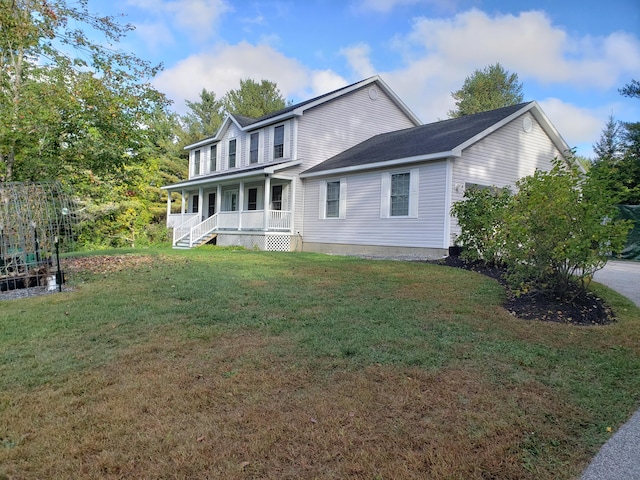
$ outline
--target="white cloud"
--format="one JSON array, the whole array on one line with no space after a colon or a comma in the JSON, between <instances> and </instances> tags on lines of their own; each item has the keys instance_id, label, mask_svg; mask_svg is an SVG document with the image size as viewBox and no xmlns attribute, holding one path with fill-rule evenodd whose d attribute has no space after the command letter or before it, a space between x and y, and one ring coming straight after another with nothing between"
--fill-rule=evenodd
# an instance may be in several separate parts
<instances>
[{"instance_id":1,"label":"white cloud","mask_svg":"<svg viewBox=\"0 0 640 480\"><path fill-rule=\"evenodd\" d=\"M285 98L307 99L345 85L345 79L330 71L314 71L307 68L296 60L289 58L267 45L254 45L244 42L234 46L220 45L211 52L193 55L179 62L159 75L154 82L155 86L174 100L176 109L180 114L185 112L184 100L197 100L202 88L215 92L219 98L229 90L238 88L241 79L249 78L259 81L263 79L275 82Z\"/></svg>"},{"instance_id":2,"label":"white cloud","mask_svg":"<svg viewBox=\"0 0 640 480\"><path fill-rule=\"evenodd\" d=\"M222 15L232 10L231 6L224 0L128 0L127 4L142 11L144 15L145 22L136 24L136 30L140 39L152 49L158 45L165 43L167 36L171 38L176 31L175 36L185 36L185 32L189 32L187 37L201 42L215 35L216 31L216 25Z\"/></svg>"},{"instance_id":3,"label":"white cloud","mask_svg":"<svg viewBox=\"0 0 640 480\"><path fill-rule=\"evenodd\" d=\"M571 148L577 147L578 151L577 153L588 157L592 156L592 145L598 139L609 113L605 113L607 109L601 108L594 110L579 107L565 102L556 98L548 98L538 102L542 109L560 133Z\"/></svg>"},{"instance_id":4,"label":"white cloud","mask_svg":"<svg viewBox=\"0 0 640 480\"><path fill-rule=\"evenodd\" d=\"M640 71L640 42L630 35L618 32L605 37L572 38L563 30L552 25L550 19L542 12L536 11L522 12L518 15L500 15L492 17L481 11L474 9L447 19L419 18L415 20L412 31L405 37L395 40L409 61L417 56L429 57L434 56L446 58L448 64L469 73L475 69L499 62L509 70L517 72L521 79L529 78L544 83L568 83L584 87L611 88L622 76ZM465 79L461 76L460 83Z\"/></svg>"},{"instance_id":5,"label":"white cloud","mask_svg":"<svg viewBox=\"0 0 640 480\"><path fill-rule=\"evenodd\" d=\"M358 77L365 78L375 75L376 72L370 60L370 47L363 43L346 48L343 48L339 53L346 58L348 63Z\"/></svg>"}]
</instances>

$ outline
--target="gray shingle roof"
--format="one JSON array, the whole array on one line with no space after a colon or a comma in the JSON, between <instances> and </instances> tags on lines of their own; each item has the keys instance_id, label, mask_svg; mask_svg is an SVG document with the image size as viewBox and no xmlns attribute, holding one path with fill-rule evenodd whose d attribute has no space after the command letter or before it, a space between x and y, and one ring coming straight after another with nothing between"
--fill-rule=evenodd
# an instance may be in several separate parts
<instances>
[{"instance_id":1,"label":"gray shingle roof","mask_svg":"<svg viewBox=\"0 0 640 480\"><path fill-rule=\"evenodd\" d=\"M394 160L450 152L457 147L531 103L529 102L480 113L418 126L410 128L377 135L305 171L305 174L365 165Z\"/></svg>"}]
</instances>

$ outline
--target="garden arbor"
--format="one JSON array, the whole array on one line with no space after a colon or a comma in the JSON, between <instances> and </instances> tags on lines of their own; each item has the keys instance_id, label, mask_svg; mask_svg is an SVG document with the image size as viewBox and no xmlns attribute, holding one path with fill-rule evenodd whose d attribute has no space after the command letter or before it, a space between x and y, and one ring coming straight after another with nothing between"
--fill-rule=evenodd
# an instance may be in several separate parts
<instances>
[{"instance_id":1,"label":"garden arbor","mask_svg":"<svg viewBox=\"0 0 640 480\"><path fill-rule=\"evenodd\" d=\"M71 201L59 183L31 182L0 183L0 291L38 286L51 285L53 278L59 287L62 283L62 276L59 266L59 250L69 250L72 243L72 228Z\"/></svg>"}]
</instances>

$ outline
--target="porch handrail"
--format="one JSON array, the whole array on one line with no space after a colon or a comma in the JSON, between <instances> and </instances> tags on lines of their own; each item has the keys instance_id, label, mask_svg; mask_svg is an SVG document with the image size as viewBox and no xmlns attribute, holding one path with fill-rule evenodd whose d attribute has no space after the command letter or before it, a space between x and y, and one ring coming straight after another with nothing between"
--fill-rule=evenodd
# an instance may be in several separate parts
<instances>
[{"instance_id":1,"label":"porch handrail","mask_svg":"<svg viewBox=\"0 0 640 480\"><path fill-rule=\"evenodd\" d=\"M198 216L195 216L177 226L173 230L173 245L175 245L181 240L188 236L190 236L192 227L198 224L200 219Z\"/></svg>"},{"instance_id":2,"label":"porch handrail","mask_svg":"<svg viewBox=\"0 0 640 480\"><path fill-rule=\"evenodd\" d=\"M216 213L198 224L191 227L190 231L189 244L190 249L195 242L199 241L200 239L218 227L218 214Z\"/></svg>"},{"instance_id":3,"label":"porch handrail","mask_svg":"<svg viewBox=\"0 0 640 480\"><path fill-rule=\"evenodd\" d=\"M277 210L268 210L268 228L275 230L290 230L291 226L291 211Z\"/></svg>"}]
</instances>

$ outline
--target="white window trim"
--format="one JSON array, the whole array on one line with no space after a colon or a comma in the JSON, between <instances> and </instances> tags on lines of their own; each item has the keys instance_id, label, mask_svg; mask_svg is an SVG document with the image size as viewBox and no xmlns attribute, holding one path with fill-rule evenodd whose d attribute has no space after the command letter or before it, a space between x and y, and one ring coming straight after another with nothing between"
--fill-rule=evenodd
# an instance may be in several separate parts
<instances>
[{"instance_id":1,"label":"white window trim","mask_svg":"<svg viewBox=\"0 0 640 480\"><path fill-rule=\"evenodd\" d=\"M247 158L247 165L254 165L258 164L263 163L264 154L263 156L264 142L263 140L264 136L264 132L259 131L248 132L246 144ZM257 162L253 164L251 162L251 135L258 134L258 155Z\"/></svg>"},{"instance_id":2,"label":"white window trim","mask_svg":"<svg viewBox=\"0 0 640 480\"><path fill-rule=\"evenodd\" d=\"M219 144L215 144L215 145L209 145L208 150L209 163L208 165L209 173L213 173L218 171L220 167L220 151ZM216 153L215 164L216 168L212 170L211 167L211 148L214 146L216 147Z\"/></svg>"},{"instance_id":3,"label":"white window trim","mask_svg":"<svg viewBox=\"0 0 640 480\"><path fill-rule=\"evenodd\" d=\"M227 170L234 168L238 168L239 164L238 147L238 143L237 137L230 137L227 142L226 162L227 166ZM230 166L230 161L231 143L235 141L235 146L234 167Z\"/></svg>"},{"instance_id":4,"label":"white window trim","mask_svg":"<svg viewBox=\"0 0 640 480\"><path fill-rule=\"evenodd\" d=\"M319 189L319 219L334 220L339 220L346 219L347 199L347 177L343 177L338 179L331 179L320 182ZM327 183L340 181L339 202L339 213L338 217L327 217L326 200L327 202Z\"/></svg>"},{"instance_id":5,"label":"white window trim","mask_svg":"<svg viewBox=\"0 0 640 480\"><path fill-rule=\"evenodd\" d=\"M276 160L274 155L275 133L275 128L280 126L284 126L284 132L283 137L284 141L283 150L283 155L282 159L290 158L291 153L290 136L290 122L285 122L283 123L279 123L274 125L269 128L269 153L268 157L270 161Z\"/></svg>"},{"instance_id":6,"label":"white window trim","mask_svg":"<svg viewBox=\"0 0 640 480\"><path fill-rule=\"evenodd\" d=\"M381 176L380 218L389 218L393 219L404 218L418 218L419 181L419 168L414 168L407 171L403 171L383 172ZM391 216L390 208L391 204L391 176L394 174L401 174L404 173L410 173L409 200L409 214L405 216Z\"/></svg>"},{"instance_id":7,"label":"white window trim","mask_svg":"<svg viewBox=\"0 0 640 480\"><path fill-rule=\"evenodd\" d=\"M202 149L194 149L192 155L192 169L191 171L192 175L190 176L194 177L202 175L202 159L203 155L202 153ZM196 152L199 152L199 156L198 161L196 161Z\"/></svg>"}]
</instances>

